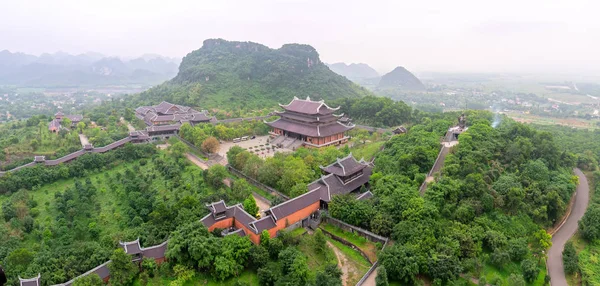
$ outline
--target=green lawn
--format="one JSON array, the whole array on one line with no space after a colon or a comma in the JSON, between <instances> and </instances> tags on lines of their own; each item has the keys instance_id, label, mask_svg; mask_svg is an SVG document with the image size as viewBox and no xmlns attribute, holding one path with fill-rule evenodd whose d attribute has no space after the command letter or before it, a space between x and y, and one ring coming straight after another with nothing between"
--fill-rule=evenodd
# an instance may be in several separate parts
<instances>
[{"instance_id":1,"label":"green lawn","mask_svg":"<svg viewBox=\"0 0 600 286\"><path fill-rule=\"evenodd\" d=\"M359 248L364 252L365 252L371 261L377 261L377 253L378 249L376 244L370 241L365 238L354 233L347 232L335 226L328 223L322 223L320 227L333 234L344 239L345 240L353 244Z\"/></svg>"},{"instance_id":2,"label":"green lawn","mask_svg":"<svg viewBox=\"0 0 600 286\"><path fill-rule=\"evenodd\" d=\"M360 160L360 158L364 158L366 161L370 161L380 149L386 141L377 141L379 142L374 142L363 144L359 143L361 142L356 142L354 146L350 149L354 157Z\"/></svg>"},{"instance_id":3,"label":"green lawn","mask_svg":"<svg viewBox=\"0 0 600 286\"><path fill-rule=\"evenodd\" d=\"M299 227L301 228L297 228L290 232L290 235L293 237L299 237L303 235L307 232L305 228Z\"/></svg>"}]
</instances>

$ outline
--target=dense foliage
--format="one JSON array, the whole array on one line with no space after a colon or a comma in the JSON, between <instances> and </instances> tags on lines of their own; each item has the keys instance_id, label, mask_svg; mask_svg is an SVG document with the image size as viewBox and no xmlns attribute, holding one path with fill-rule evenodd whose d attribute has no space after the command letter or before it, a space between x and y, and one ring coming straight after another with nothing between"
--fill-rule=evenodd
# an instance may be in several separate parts
<instances>
[{"instance_id":1,"label":"dense foliage","mask_svg":"<svg viewBox=\"0 0 600 286\"><path fill-rule=\"evenodd\" d=\"M110 165L115 166L122 161L130 161L146 157L151 157L155 152L154 146L150 145L138 145L128 144L123 147L103 154L95 153L86 154L71 162L53 167L49 167L41 165L29 168L25 168L15 172L12 172L0 177L0 194L4 194L14 192L22 188L29 189L63 179L75 177L80 177L86 174L86 171L91 171L98 170Z\"/></svg>"},{"instance_id":2,"label":"dense foliage","mask_svg":"<svg viewBox=\"0 0 600 286\"><path fill-rule=\"evenodd\" d=\"M261 121L242 121L240 122L212 125L214 124L201 124L193 126L193 127L187 123L182 125L179 132L179 136L199 148L201 148L203 142L210 137L215 137L221 140L231 140L235 138L239 138L244 136L259 135L266 135L270 128Z\"/></svg>"},{"instance_id":3,"label":"dense foliage","mask_svg":"<svg viewBox=\"0 0 600 286\"><path fill-rule=\"evenodd\" d=\"M42 273L44 285L62 283L107 261L119 242L133 240L139 237L144 247L163 243L177 226L198 220L208 212L204 205L223 198L228 204L240 203L251 194L249 185L242 181L234 182L235 190L215 188L210 184L205 184L203 171L194 166L190 166L187 160L174 152L157 154L153 145L131 145L100 155L94 154L84 156L62 166L51 168L33 168L2 177L3 183L31 189L0 197L2 204L2 217L0 227L0 260L7 271L11 284L18 276L27 277ZM50 183L59 178L68 180L49 185L40 185Z\"/></svg>"},{"instance_id":4,"label":"dense foliage","mask_svg":"<svg viewBox=\"0 0 600 286\"><path fill-rule=\"evenodd\" d=\"M347 147L338 149L332 146L320 149L311 149L301 148L293 153L275 153L274 156L263 159L256 155L247 151L240 147L234 146L227 152L227 158L230 165L250 177L293 197L303 194L307 191L306 185L320 177L321 171L319 166L325 166L330 164L338 158L345 157L351 151Z\"/></svg>"},{"instance_id":5,"label":"dense foliage","mask_svg":"<svg viewBox=\"0 0 600 286\"><path fill-rule=\"evenodd\" d=\"M295 96L310 96L315 99L324 99L329 100L341 97L359 97L370 93L347 79L330 71L328 67L320 61L317 51L309 45L287 44L278 49L272 49L260 44L249 42L231 42L220 39L209 39L204 42L201 48L190 53L182 60L178 75L170 81L142 93L138 97L141 102L158 102L165 100L176 103L193 106L202 101L204 107L212 107L247 110L274 106L278 103L286 104Z\"/></svg>"},{"instance_id":6,"label":"dense foliage","mask_svg":"<svg viewBox=\"0 0 600 286\"><path fill-rule=\"evenodd\" d=\"M380 260L391 280L413 283L418 275L426 275L435 281L443 282L456 279L460 273L469 272L478 276L486 264L500 269L510 266L523 271L508 279L520 284L520 279L531 281L537 278L545 251L550 245L550 237L541 226L550 226L563 214L577 182L569 169L576 164L573 156L560 150L550 133L537 131L529 127L507 120L497 128L491 128L491 114L484 112L469 112L468 117L470 128L459 137L460 144L453 148L447 157L439 179L428 187L424 197L419 196L418 188L433 164L439 150L439 139L452 123L452 113L439 118L424 119L422 124L413 126L406 135L393 137L385 146L385 150L379 153L375 161L375 171L371 178L372 191L376 197L364 203L342 197L334 198L330 205L330 212L333 216L392 238L395 244L380 253Z\"/></svg>"},{"instance_id":7,"label":"dense foliage","mask_svg":"<svg viewBox=\"0 0 600 286\"><path fill-rule=\"evenodd\" d=\"M335 107L340 106L338 113L343 113L347 116L352 119L354 123L378 127L394 127L402 124L406 124L420 118L420 112L412 108L401 101L395 101L389 98L372 96L366 96L359 98L345 98L334 100L328 103L329 106Z\"/></svg>"}]
</instances>

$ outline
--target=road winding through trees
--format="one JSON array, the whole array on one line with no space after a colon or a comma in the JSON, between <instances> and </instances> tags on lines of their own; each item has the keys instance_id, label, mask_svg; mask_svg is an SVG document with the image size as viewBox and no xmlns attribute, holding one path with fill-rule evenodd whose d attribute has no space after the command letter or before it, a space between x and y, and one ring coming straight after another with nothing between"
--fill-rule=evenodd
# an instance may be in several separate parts
<instances>
[{"instance_id":1,"label":"road winding through trees","mask_svg":"<svg viewBox=\"0 0 600 286\"><path fill-rule=\"evenodd\" d=\"M552 238L552 245L548 253L547 266L552 286L564 286L568 285L565 276L562 258L562 253L565 244L573 235L577 230L578 226L578 222L583 216L588 206L589 198L589 185L586 177L580 169L573 170L579 179L579 184L576 191L575 200L572 209L564 223L555 233Z\"/></svg>"}]
</instances>

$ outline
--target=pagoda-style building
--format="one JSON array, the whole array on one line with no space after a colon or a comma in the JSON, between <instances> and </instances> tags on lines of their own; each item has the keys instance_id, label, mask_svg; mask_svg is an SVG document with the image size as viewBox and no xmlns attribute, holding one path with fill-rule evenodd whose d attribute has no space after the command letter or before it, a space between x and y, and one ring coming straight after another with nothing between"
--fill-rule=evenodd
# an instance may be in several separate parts
<instances>
[{"instance_id":1,"label":"pagoda-style building","mask_svg":"<svg viewBox=\"0 0 600 286\"><path fill-rule=\"evenodd\" d=\"M337 115L333 113L340 108L332 108L325 104L323 100L319 101L313 101L308 97L305 99L299 99L295 97L289 104L285 105L279 104L285 111L276 113L280 118L274 121L265 123L272 128L271 134L275 136L282 136L286 138L291 138L299 141L305 146L318 148L330 145L336 145L346 143L349 138L345 133L355 127L346 117L342 124L343 114Z\"/></svg>"}]
</instances>

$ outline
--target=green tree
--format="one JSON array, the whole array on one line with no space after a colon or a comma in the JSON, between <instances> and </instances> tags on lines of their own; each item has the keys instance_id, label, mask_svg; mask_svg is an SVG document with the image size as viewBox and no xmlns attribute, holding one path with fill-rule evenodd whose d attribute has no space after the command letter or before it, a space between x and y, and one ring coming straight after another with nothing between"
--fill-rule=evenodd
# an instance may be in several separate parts
<instances>
[{"instance_id":1,"label":"green tree","mask_svg":"<svg viewBox=\"0 0 600 286\"><path fill-rule=\"evenodd\" d=\"M532 282L536 279L539 273L538 263L533 259L526 259L521 262L521 268L523 272L523 276L526 281L531 283Z\"/></svg>"},{"instance_id":2,"label":"green tree","mask_svg":"<svg viewBox=\"0 0 600 286\"><path fill-rule=\"evenodd\" d=\"M414 247L407 245L394 245L387 248L380 253L381 266L385 267L389 278L406 283L412 283L419 272L419 256Z\"/></svg>"},{"instance_id":3,"label":"green tree","mask_svg":"<svg viewBox=\"0 0 600 286\"><path fill-rule=\"evenodd\" d=\"M83 131L86 127L86 124L82 121L77 124L77 128L79 131L79 133L83 133Z\"/></svg>"},{"instance_id":4,"label":"green tree","mask_svg":"<svg viewBox=\"0 0 600 286\"><path fill-rule=\"evenodd\" d=\"M269 247L270 235L268 231L269 230L263 230L260 235L260 245L265 247L267 248Z\"/></svg>"},{"instance_id":5,"label":"green tree","mask_svg":"<svg viewBox=\"0 0 600 286\"><path fill-rule=\"evenodd\" d=\"M244 199L243 206L244 210L253 216L255 216L259 215L259 207L258 207L254 198L251 194L245 201Z\"/></svg>"},{"instance_id":6,"label":"green tree","mask_svg":"<svg viewBox=\"0 0 600 286\"><path fill-rule=\"evenodd\" d=\"M67 128L71 128L72 122L69 118L65 117L62 120L61 125Z\"/></svg>"},{"instance_id":7,"label":"green tree","mask_svg":"<svg viewBox=\"0 0 600 286\"><path fill-rule=\"evenodd\" d=\"M381 266L377 269L376 284L376 286L387 286L389 285L387 273L385 267Z\"/></svg>"},{"instance_id":8,"label":"green tree","mask_svg":"<svg viewBox=\"0 0 600 286\"><path fill-rule=\"evenodd\" d=\"M326 240L325 236L321 230L321 229L318 228L314 233L313 238L314 236L314 244L315 250L319 253L324 253L327 246L326 244Z\"/></svg>"},{"instance_id":9,"label":"green tree","mask_svg":"<svg viewBox=\"0 0 600 286\"><path fill-rule=\"evenodd\" d=\"M136 274L136 268L132 261L130 256L126 254L122 248L117 248L111 256L111 262L108 266L110 273L110 284L116 286L125 286L130 284Z\"/></svg>"},{"instance_id":10,"label":"green tree","mask_svg":"<svg viewBox=\"0 0 600 286\"><path fill-rule=\"evenodd\" d=\"M336 264L328 264L323 271L317 272L315 283L315 286L341 286L342 284L341 278L342 274L341 270L337 266Z\"/></svg>"},{"instance_id":11,"label":"green tree","mask_svg":"<svg viewBox=\"0 0 600 286\"><path fill-rule=\"evenodd\" d=\"M80 278L79 278L74 281L72 285L75 286L103 286L104 284L102 280L97 274L93 273Z\"/></svg>"},{"instance_id":12,"label":"green tree","mask_svg":"<svg viewBox=\"0 0 600 286\"><path fill-rule=\"evenodd\" d=\"M188 151L188 147L183 142L179 141L178 142L170 146L169 149L170 150L173 157L176 158L182 158L184 154Z\"/></svg>"},{"instance_id":13,"label":"green tree","mask_svg":"<svg viewBox=\"0 0 600 286\"><path fill-rule=\"evenodd\" d=\"M507 281L508 285L515 286L525 286L526 284L526 283L522 275L518 275L513 273L507 279Z\"/></svg>"},{"instance_id":14,"label":"green tree","mask_svg":"<svg viewBox=\"0 0 600 286\"><path fill-rule=\"evenodd\" d=\"M219 164L216 164L205 170L206 177L205 175L206 181L206 182L212 186L216 189L218 189L224 186L223 180L228 176L228 173L225 167Z\"/></svg>"},{"instance_id":15,"label":"green tree","mask_svg":"<svg viewBox=\"0 0 600 286\"><path fill-rule=\"evenodd\" d=\"M595 205L591 205L586 211L583 217L579 222L579 229L584 237L589 241L592 241L600 238L600 207Z\"/></svg>"},{"instance_id":16,"label":"green tree","mask_svg":"<svg viewBox=\"0 0 600 286\"><path fill-rule=\"evenodd\" d=\"M563 252L563 262L565 273L569 274L573 274L579 270L579 264L578 266L579 260L578 255L572 241L568 241L565 245Z\"/></svg>"}]
</instances>

